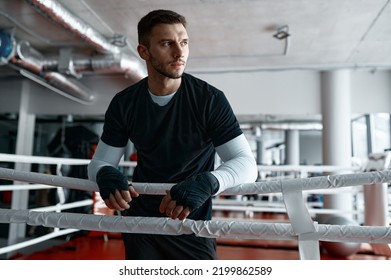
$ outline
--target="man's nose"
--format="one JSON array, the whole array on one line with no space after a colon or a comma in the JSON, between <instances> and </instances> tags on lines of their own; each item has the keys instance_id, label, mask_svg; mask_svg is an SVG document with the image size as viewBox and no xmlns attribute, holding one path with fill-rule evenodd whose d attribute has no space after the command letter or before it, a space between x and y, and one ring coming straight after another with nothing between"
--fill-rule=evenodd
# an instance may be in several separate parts
<instances>
[{"instance_id":1,"label":"man's nose","mask_svg":"<svg viewBox=\"0 0 391 280\"><path fill-rule=\"evenodd\" d=\"M184 54L183 48L178 42L176 45L175 43L174 52L174 57L177 58L183 57L183 52Z\"/></svg>"}]
</instances>

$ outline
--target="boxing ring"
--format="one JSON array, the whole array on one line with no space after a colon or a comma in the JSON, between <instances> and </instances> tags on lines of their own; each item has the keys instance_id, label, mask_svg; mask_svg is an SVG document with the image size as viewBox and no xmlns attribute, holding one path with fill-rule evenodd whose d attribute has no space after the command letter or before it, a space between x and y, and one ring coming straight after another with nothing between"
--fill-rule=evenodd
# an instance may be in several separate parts
<instances>
[{"instance_id":1,"label":"boxing ring","mask_svg":"<svg viewBox=\"0 0 391 280\"><path fill-rule=\"evenodd\" d=\"M0 223L22 223L34 226L55 227L67 232L78 230L86 230L108 232L120 232L179 235L193 233L198 236L213 238L251 239L278 240L297 240L301 260L320 259L319 242L324 241L343 243L347 242L391 245L391 226L372 226L320 224L312 219L304 198L304 193L308 191L329 190L346 187L367 186L373 186L391 182L391 171L386 171L361 172L346 174L256 182L251 184L243 184L224 191L221 195L235 196L240 195L281 194L290 223L267 223L255 220L241 221L227 220L196 221L187 219L182 221L165 218L128 217L75 213L48 212L59 210L55 208L39 209L0 209ZM91 192L98 192L97 184L88 180L16 170L4 168L0 168L0 179L30 183L31 187L52 187L81 190ZM163 194L173 185L162 183L157 184L132 182L134 188L141 194ZM0 254L15 250L18 244L0 248ZM41 241L53 238L54 234L43 237ZM0 190L10 190L10 186L0 186ZM13 190L18 189L18 185L12 185ZM13 161L19 160L13 154ZM24 162L31 161L31 158L26 158ZM21 185L27 189L30 185ZM59 162L58 158L52 160ZM80 162L76 164L86 164Z\"/></svg>"}]
</instances>

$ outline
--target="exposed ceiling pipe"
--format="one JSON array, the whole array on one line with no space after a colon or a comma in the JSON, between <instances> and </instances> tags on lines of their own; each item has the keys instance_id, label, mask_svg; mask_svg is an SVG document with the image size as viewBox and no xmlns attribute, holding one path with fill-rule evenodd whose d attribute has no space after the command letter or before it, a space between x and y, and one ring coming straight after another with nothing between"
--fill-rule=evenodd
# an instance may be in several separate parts
<instances>
[{"instance_id":1,"label":"exposed ceiling pipe","mask_svg":"<svg viewBox=\"0 0 391 280\"><path fill-rule=\"evenodd\" d=\"M32 80L58 93L82 104L88 104L93 101L94 98L92 92L77 81L59 73L51 71L44 71L43 66L44 62L43 57L39 52L31 47L29 43L25 41L17 42L14 40L10 40L11 48L12 49L7 57L2 56L2 62L7 64L19 71L23 76ZM4 36L8 34L0 33Z\"/></svg>"},{"instance_id":2,"label":"exposed ceiling pipe","mask_svg":"<svg viewBox=\"0 0 391 280\"><path fill-rule=\"evenodd\" d=\"M74 34L81 38L96 49L98 52L105 53L112 53L116 54L121 52L121 49L119 47L112 44L104 37L90 26L86 24L83 20L76 17L66 8L62 4L55 0L25 0L30 4L38 10L42 14L49 18Z\"/></svg>"},{"instance_id":3,"label":"exposed ceiling pipe","mask_svg":"<svg viewBox=\"0 0 391 280\"><path fill-rule=\"evenodd\" d=\"M72 64L71 68L75 73L80 74L93 72L96 73L113 73L124 74L126 78L129 78L137 81L143 77L139 76L136 76L133 72L127 69L132 69L137 68L137 63L134 63L134 61L126 59L122 59L123 57L119 55L109 54L105 55L98 55L93 57L85 58L72 58L69 62L73 63ZM43 69L50 71L60 71L60 63L58 58L51 59L46 59L43 63Z\"/></svg>"},{"instance_id":4,"label":"exposed ceiling pipe","mask_svg":"<svg viewBox=\"0 0 391 280\"><path fill-rule=\"evenodd\" d=\"M112 70L113 65L115 65L115 70L124 73L126 77L130 77L136 80L138 80L146 76L146 72L143 66L138 59L129 56L121 52L121 48L112 44L104 37L81 19L77 17L56 0L25 0L43 14L66 29L75 34L85 41L101 53L111 55L106 58L108 61L103 64L101 58L98 59L99 63L94 62L92 66L100 65L99 70L101 71L105 70L102 66L108 67L107 71ZM80 62L73 61L74 66L82 63ZM87 69L82 67L79 69ZM84 59L82 62L87 62Z\"/></svg>"},{"instance_id":5,"label":"exposed ceiling pipe","mask_svg":"<svg viewBox=\"0 0 391 280\"><path fill-rule=\"evenodd\" d=\"M94 97L91 93L90 95L91 90L87 88L83 85L77 82L78 81L71 80L67 77L59 73L55 72L47 72L44 77L44 78L34 75L30 72L24 70L20 70L20 74L25 77L55 92L79 103L86 105L90 104L93 101Z\"/></svg>"}]
</instances>

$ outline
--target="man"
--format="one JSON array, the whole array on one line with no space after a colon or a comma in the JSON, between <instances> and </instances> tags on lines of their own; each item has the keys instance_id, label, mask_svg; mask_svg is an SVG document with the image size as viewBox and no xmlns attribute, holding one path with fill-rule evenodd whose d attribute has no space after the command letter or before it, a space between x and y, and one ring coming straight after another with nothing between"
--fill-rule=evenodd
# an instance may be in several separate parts
<instances>
[{"instance_id":1,"label":"man","mask_svg":"<svg viewBox=\"0 0 391 280\"><path fill-rule=\"evenodd\" d=\"M149 13L140 20L138 27L139 44L137 48L140 57L146 61L148 77L129 87L116 95L111 102L106 113L103 133L94 156L89 165L89 178L97 182L102 197L109 208L119 210L126 216L169 217L176 219L210 220L212 215L212 196L221 193L224 189L244 183L254 182L257 176L257 166L250 147L224 94L219 90L203 81L184 72L189 53L189 39L186 28L186 21L183 16L169 10L156 10ZM126 255L126 259L216 259L216 243L214 239L197 237L193 235L172 236L159 234L154 235L140 234L123 234ZM128 183L126 177L116 169L125 149L129 139L134 144L138 155L137 165L133 174L133 182L166 183L175 183L165 196L149 195L139 195ZM215 151L224 163L214 171Z\"/></svg>"}]
</instances>

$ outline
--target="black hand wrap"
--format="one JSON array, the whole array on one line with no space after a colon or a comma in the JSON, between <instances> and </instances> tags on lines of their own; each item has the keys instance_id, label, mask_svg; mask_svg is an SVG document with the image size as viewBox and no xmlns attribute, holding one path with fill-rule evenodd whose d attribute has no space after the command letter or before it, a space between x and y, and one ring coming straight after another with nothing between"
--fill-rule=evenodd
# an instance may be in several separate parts
<instances>
[{"instance_id":1,"label":"black hand wrap","mask_svg":"<svg viewBox=\"0 0 391 280\"><path fill-rule=\"evenodd\" d=\"M177 205L181 205L190 208L191 211L199 207L212 195L217 192L219 187L219 183L215 176L208 172L202 173L186 179L186 180L173 186L170 191L171 198L176 201Z\"/></svg>"},{"instance_id":2,"label":"black hand wrap","mask_svg":"<svg viewBox=\"0 0 391 280\"><path fill-rule=\"evenodd\" d=\"M96 181L98 185L102 199L104 199L104 200L109 198L110 193L114 194L116 189L123 190L128 190L128 183L127 179L117 168L110 166L103 166L98 172L96 176Z\"/></svg>"}]
</instances>

